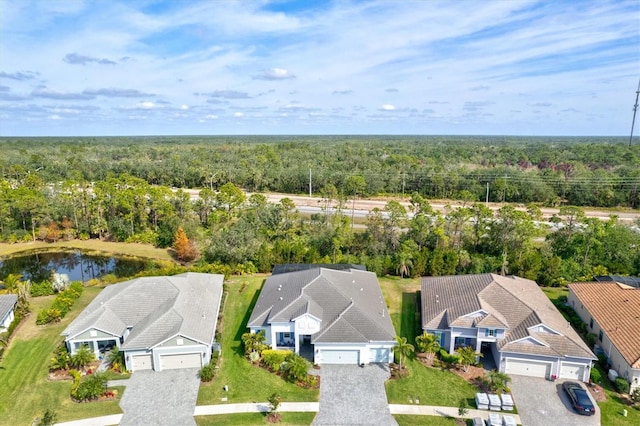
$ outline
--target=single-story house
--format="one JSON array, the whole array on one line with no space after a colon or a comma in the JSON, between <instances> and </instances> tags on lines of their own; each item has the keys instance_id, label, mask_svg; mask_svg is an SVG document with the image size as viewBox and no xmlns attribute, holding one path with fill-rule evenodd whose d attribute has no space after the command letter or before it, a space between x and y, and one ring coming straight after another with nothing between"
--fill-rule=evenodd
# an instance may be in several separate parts
<instances>
[{"instance_id":1,"label":"single-story house","mask_svg":"<svg viewBox=\"0 0 640 426\"><path fill-rule=\"evenodd\" d=\"M494 274L433 277L422 278L421 291L422 329L437 336L442 347L452 354L460 347L470 346L488 356L492 356L499 371L509 374L521 375L552 379L558 378L588 381L592 362L596 357L534 281L514 276L502 276Z\"/></svg>"},{"instance_id":2,"label":"single-story house","mask_svg":"<svg viewBox=\"0 0 640 426\"><path fill-rule=\"evenodd\" d=\"M88 345L98 357L114 347L118 347L124 354L126 369L132 371L152 369L156 371L181 368L200 368L210 361L212 351L216 345L215 336L221 299L224 275L185 273L173 276L143 277L106 287L62 333L69 351L72 355L83 345Z\"/></svg>"},{"instance_id":3,"label":"single-story house","mask_svg":"<svg viewBox=\"0 0 640 426\"><path fill-rule=\"evenodd\" d=\"M640 385L640 289L629 285L615 282L589 282L587 283L572 283L568 285L569 291L568 303L586 324L589 332L597 335L597 352L602 352L607 356L610 366L622 377L628 380L632 391Z\"/></svg>"},{"instance_id":4,"label":"single-story house","mask_svg":"<svg viewBox=\"0 0 640 426\"><path fill-rule=\"evenodd\" d=\"M395 332L375 273L356 269L338 270L320 267L272 275L265 282L248 323L249 330L254 333L264 330L267 344L274 349L289 349L308 358L317 364L356 364L385 363L393 361L392 349L395 345Z\"/></svg>"},{"instance_id":5,"label":"single-story house","mask_svg":"<svg viewBox=\"0 0 640 426\"><path fill-rule=\"evenodd\" d=\"M11 323L15 317L14 311L17 304L18 299L17 295L13 294L6 294L4 295L0 295L0 332L6 331Z\"/></svg>"}]
</instances>

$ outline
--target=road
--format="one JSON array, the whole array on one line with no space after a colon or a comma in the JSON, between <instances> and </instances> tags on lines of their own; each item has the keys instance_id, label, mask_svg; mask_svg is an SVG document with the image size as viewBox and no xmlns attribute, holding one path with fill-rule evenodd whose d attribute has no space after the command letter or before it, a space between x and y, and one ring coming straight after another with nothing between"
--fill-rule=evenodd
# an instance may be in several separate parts
<instances>
[{"instance_id":1,"label":"road","mask_svg":"<svg viewBox=\"0 0 640 426\"><path fill-rule=\"evenodd\" d=\"M296 206L299 212L309 214L322 213L322 199L318 197L313 197L294 195L275 193L266 193L265 195L270 203L279 203L282 198L290 198ZM621 223L631 225L640 220L640 212L626 210L614 211L585 208L583 210L587 218L597 218L604 221L609 219L610 215L616 215ZM383 210L387 202L394 198L389 198L385 199L356 199L353 216L359 218L365 218L369 212L376 208ZM439 200L427 200L432 208L436 211L444 213L447 206L454 207L463 206L461 202L454 201L446 202ZM560 212L558 208L545 208L540 209L544 218L549 219ZM192 200L198 199L199 189L187 189L184 191L189 193ZM487 206L494 211L499 209L505 205L501 203L488 203ZM353 207L354 207L353 200L349 200L346 204L344 210L350 214ZM408 210L410 218L412 216L408 208L410 204L407 197L404 201L396 198L394 199L400 202ZM519 204L513 204L517 210L526 211L526 206ZM252 193L247 193L248 197Z\"/></svg>"}]
</instances>

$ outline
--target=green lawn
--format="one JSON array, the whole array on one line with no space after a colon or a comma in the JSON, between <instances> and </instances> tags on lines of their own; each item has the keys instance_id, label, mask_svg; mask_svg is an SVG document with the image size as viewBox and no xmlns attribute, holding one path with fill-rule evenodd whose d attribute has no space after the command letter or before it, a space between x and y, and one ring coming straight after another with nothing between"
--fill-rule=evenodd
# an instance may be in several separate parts
<instances>
[{"instance_id":1,"label":"green lawn","mask_svg":"<svg viewBox=\"0 0 640 426\"><path fill-rule=\"evenodd\" d=\"M398 404L407 404L410 396L419 398L422 405L452 406L457 407L462 399L467 400L469 406L473 406L476 388L460 377L447 371L426 367L414 358L406 361L406 367L409 371L409 376L398 380L390 380L385 384L389 403ZM420 285L418 279L408 280L403 280L392 278L385 278L380 280L383 293L387 303L394 326L399 336L407 337L409 342L414 343L415 335L420 332L420 313L417 309Z\"/></svg>"},{"instance_id":2,"label":"green lawn","mask_svg":"<svg viewBox=\"0 0 640 426\"><path fill-rule=\"evenodd\" d=\"M263 282L266 276L243 276L230 278L225 284L228 291L223 311L220 340L222 351L218 373L212 382L201 386L197 401L198 405L220 404L222 396L228 396L228 403L236 403L258 401L266 401L268 396L275 392L279 393L284 401L288 402L301 401L318 401L319 391L303 389L295 385L286 382L278 376L263 369L253 365L244 358L241 340L241 335L249 330L246 327L251 311L256 301ZM229 388L228 394L222 390L226 384Z\"/></svg>"},{"instance_id":3,"label":"green lawn","mask_svg":"<svg viewBox=\"0 0 640 426\"><path fill-rule=\"evenodd\" d=\"M456 419L444 417L426 416L397 415L392 417L394 417L400 426L422 426L426 425L433 426L454 426L460 424L461 420L457 422ZM469 421L461 424L470 424L472 423Z\"/></svg>"},{"instance_id":4,"label":"green lawn","mask_svg":"<svg viewBox=\"0 0 640 426\"><path fill-rule=\"evenodd\" d=\"M71 401L70 396L71 381L60 381L52 382L47 380L48 364L54 349L62 339L60 334L68 324L97 294L101 289L96 287L86 288L68 315L61 323L44 326L35 326L35 318L38 310L49 305L53 297L32 298L32 314L23 321L13 338L3 360L0 364L0 382L3 388L3 394L0 400L0 418L4 424L31 424L34 418L39 417L48 407L57 412L58 421L63 421L104 415L122 413L116 401L98 402L78 404Z\"/></svg>"},{"instance_id":5,"label":"green lawn","mask_svg":"<svg viewBox=\"0 0 640 426\"><path fill-rule=\"evenodd\" d=\"M266 414L260 413L245 413L241 414L220 415L210 416L195 416L197 426L222 425L236 425L240 426L249 425L260 425L269 424L266 419ZM316 413L281 413L282 419L278 425L288 426L301 425L310 425L315 417Z\"/></svg>"}]
</instances>

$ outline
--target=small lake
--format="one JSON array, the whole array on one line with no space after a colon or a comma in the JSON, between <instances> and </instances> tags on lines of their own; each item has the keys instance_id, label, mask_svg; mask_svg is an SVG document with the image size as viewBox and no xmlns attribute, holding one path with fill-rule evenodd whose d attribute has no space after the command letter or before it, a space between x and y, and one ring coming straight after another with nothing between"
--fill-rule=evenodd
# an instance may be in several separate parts
<instances>
[{"instance_id":1,"label":"small lake","mask_svg":"<svg viewBox=\"0 0 640 426\"><path fill-rule=\"evenodd\" d=\"M68 275L71 281L86 281L111 273L120 277L131 276L144 269L146 262L141 260L121 259L115 257L99 256L84 254L78 250L74 252L58 252L31 254L0 260L0 281L10 274L21 274L23 280L29 279L33 282L40 282L51 279L51 274L55 272Z\"/></svg>"}]
</instances>

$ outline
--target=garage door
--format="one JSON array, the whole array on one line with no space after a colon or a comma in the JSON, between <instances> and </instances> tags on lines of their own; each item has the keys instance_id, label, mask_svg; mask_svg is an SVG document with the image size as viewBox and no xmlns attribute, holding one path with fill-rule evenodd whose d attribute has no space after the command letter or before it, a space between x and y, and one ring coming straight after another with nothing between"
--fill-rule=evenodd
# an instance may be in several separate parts
<instances>
[{"instance_id":1,"label":"garage door","mask_svg":"<svg viewBox=\"0 0 640 426\"><path fill-rule=\"evenodd\" d=\"M329 364L359 364L359 351L355 350L322 350L322 363Z\"/></svg>"},{"instance_id":2,"label":"garage door","mask_svg":"<svg viewBox=\"0 0 640 426\"><path fill-rule=\"evenodd\" d=\"M187 368L202 368L201 359L201 353L194 353L192 354L166 355L160 355L160 363L162 370L176 369Z\"/></svg>"},{"instance_id":3,"label":"garage door","mask_svg":"<svg viewBox=\"0 0 640 426\"><path fill-rule=\"evenodd\" d=\"M578 380L582 381L584 377L585 371L585 366L582 364L562 363L560 374L560 379L571 379Z\"/></svg>"},{"instance_id":4,"label":"garage door","mask_svg":"<svg viewBox=\"0 0 640 426\"><path fill-rule=\"evenodd\" d=\"M135 355L131 357L131 367L132 371L147 370L152 369L152 358L151 353L147 355Z\"/></svg>"},{"instance_id":5,"label":"garage door","mask_svg":"<svg viewBox=\"0 0 640 426\"><path fill-rule=\"evenodd\" d=\"M507 358L506 364L505 373L519 375L543 378L547 378L550 376L551 368L551 363L547 363L525 360L519 360Z\"/></svg>"},{"instance_id":6,"label":"garage door","mask_svg":"<svg viewBox=\"0 0 640 426\"><path fill-rule=\"evenodd\" d=\"M387 348L373 348L375 349L370 349L370 362L375 363L388 363L389 361L389 349Z\"/></svg>"}]
</instances>

